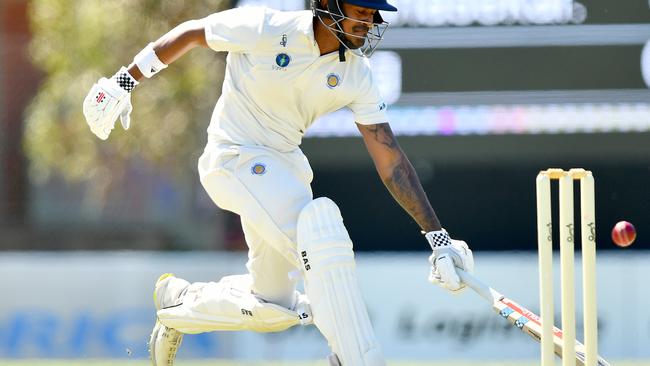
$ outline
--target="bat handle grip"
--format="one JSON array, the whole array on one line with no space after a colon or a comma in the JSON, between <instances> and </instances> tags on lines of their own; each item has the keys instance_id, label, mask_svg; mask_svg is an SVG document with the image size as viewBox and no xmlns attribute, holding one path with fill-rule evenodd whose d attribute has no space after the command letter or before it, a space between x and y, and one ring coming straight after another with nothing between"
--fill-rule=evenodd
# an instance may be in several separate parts
<instances>
[{"instance_id":1,"label":"bat handle grip","mask_svg":"<svg viewBox=\"0 0 650 366\"><path fill-rule=\"evenodd\" d=\"M492 302L501 300L504 296L503 295L486 284L473 275L461 269L455 268L458 274L463 283L467 285L479 295L489 301Z\"/></svg>"}]
</instances>

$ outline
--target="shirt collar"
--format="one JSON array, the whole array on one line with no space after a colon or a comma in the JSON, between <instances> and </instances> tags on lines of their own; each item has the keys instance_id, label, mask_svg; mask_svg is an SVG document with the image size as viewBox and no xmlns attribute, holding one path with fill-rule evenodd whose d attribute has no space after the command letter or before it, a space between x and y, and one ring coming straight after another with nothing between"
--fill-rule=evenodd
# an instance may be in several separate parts
<instances>
[{"instance_id":1,"label":"shirt collar","mask_svg":"<svg viewBox=\"0 0 650 366\"><path fill-rule=\"evenodd\" d=\"M317 43L315 37L313 26L314 17L313 16L313 12L309 10L302 11L297 26L297 31L305 35L308 40L309 44L311 44L312 50L315 54L320 55L320 51Z\"/></svg>"}]
</instances>

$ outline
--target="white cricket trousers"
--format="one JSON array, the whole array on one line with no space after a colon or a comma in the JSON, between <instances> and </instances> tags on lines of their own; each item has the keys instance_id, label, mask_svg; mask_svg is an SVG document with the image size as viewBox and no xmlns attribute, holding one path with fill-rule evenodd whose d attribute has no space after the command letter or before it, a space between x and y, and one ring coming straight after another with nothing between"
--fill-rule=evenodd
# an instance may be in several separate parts
<instances>
[{"instance_id":1,"label":"white cricket trousers","mask_svg":"<svg viewBox=\"0 0 650 366\"><path fill-rule=\"evenodd\" d=\"M253 280L252 291L263 300L289 308L295 299L295 282L289 278L289 273L295 270L299 264L296 241L296 229L298 216L301 211L314 197L310 185L313 177L313 173L307 159L300 149L285 153L261 146L248 146L224 145L209 141L198 163L201 183L213 201L221 208L240 215L245 238L249 248L247 268Z\"/></svg>"}]
</instances>

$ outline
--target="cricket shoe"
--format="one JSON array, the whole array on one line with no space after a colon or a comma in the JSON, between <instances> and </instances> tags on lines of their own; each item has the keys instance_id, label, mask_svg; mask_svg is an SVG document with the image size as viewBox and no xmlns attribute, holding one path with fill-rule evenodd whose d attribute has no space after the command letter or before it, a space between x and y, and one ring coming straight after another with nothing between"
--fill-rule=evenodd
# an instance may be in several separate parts
<instances>
[{"instance_id":1,"label":"cricket shoe","mask_svg":"<svg viewBox=\"0 0 650 366\"><path fill-rule=\"evenodd\" d=\"M157 311L167 308L178 306L182 304L182 299L186 292L190 284L188 281L175 277L175 275L171 273L165 273L159 277L155 285L153 296L155 306Z\"/></svg>"},{"instance_id":2,"label":"cricket shoe","mask_svg":"<svg viewBox=\"0 0 650 366\"><path fill-rule=\"evenodd\" d=\"M171 328L166 327L157 319L151 334L149 342L149 351L153 366L173 366L178 349L182 343L183 333ZM167 273L160 276L156 283L153 296L155 306L157 311L165 307L180 305L180 299L189 285L189 282L176 278L172 273Z\"/></svg>"},{"instance_id":3,"label":"cricket shoe","mask_svg":"<svg viewBox=\"0 0 650 366\"><path fill-rule=\"evenodd\" d=\"M156 323L151 334L149 342L149 351L153 366L172 366L174 363L178 349L182 342L183 334L175 329L169 328L162 324L160 321L156 320Z\"/></svg>"}]
</instances>

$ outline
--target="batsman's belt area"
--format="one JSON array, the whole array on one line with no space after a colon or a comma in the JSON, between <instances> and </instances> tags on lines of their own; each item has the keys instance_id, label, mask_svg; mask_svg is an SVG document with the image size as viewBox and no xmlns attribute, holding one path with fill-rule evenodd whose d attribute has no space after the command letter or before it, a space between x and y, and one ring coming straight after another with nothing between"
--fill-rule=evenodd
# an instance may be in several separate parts
<instances>
[{"instance_id":1,"label":"batsman's belt area","mask_svg":"<svg viewBox=\"0 0 650 366\"><path fill-rule=\"evenodd\" d=\"M45 360L20 360L20 361L0 359L0 365L7 366L99 366L112 366L116 365L137 366L149 366L151 361L145 360L112 359L98 360L57 360L53 361ZM211 361L207 360L197 361L177 359L175 364L178 366L327 366L327 361L302 361L280 362L237 362L214 360ZM507 361L501 362L495 361L487 362L481 361L463 362L459 361L441 362L419 362L391 361L389 360L387 364L391 366L539 366L539 360L533 360ZM642 361L625 361L617 362L614 359L613 364L617 366L650 366L650 360Z\"/></svg>"}]
</instances>

